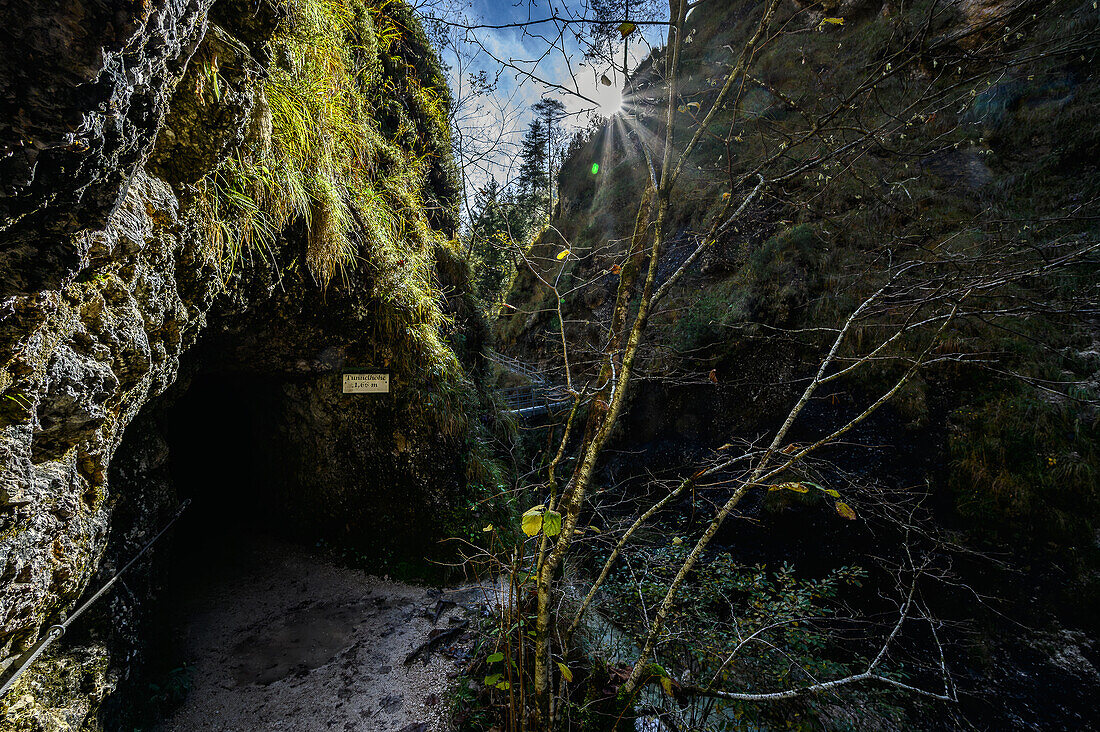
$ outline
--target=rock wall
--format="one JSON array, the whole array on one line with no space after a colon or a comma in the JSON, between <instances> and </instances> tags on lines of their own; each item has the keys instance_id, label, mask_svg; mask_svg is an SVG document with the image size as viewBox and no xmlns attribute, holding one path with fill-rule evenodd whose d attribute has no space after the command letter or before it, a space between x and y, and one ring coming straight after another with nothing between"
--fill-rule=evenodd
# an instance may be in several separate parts
<instances>
[{"instance_id":1,"label":"rock wall","mask_svg":"<svg viewBox=\"0 0 1100 732\"><path fill-rule=\"evenodd\" d=\"M7 666L80 597L97 571L107 574L190 490L172 485L165 471L167 456L163 419L192 376L209 371L245 372L286 381L282 441L287 468L281 494L295 497L292 511L338 538L385 530L402 551L422 546L433 532L411 521L419 510L435 518L426 524L439 531L451 497L464 489L462 462L468 443L462 427L422 408L433 380L414 363L394 366L394 386L407 392L385 403L341 399L337 391L342 365L387 365L404 334L380 329L375 268L361 266L324 291L309 276L287 274L304 258L308 231L294 221L263 256L243 256L229 273L209 240L210 222L192 184L215 171L233 152L270 134L271 118L261 90L266 66L273 62L265 39L287 15L284 3L195 0L68 0L36 4L0 1L0 21L9 37L0 51L0 383L0 664ZM122 632L152 584L136 579L136 600L113 604L115 634L81 647L61 644L0 702L0 729L97 728L99 705L132 664L139 634ZM222 60L219 93L203 95L192 58ZM411 312L408 329L422 325Z\"/></svg>"},{"instance_id":2,"label":"rock wall","mask_svg":"<svg viewBox=\"0 0 1100 732\"><path fill-rule=\"evenodd\" d=\"M0 295L59 287L71 273L88 265L88 238L70 235L93 228L103 228L123 199L134 174L148 156L175 86L206 29L206 12L212 0L152 0L135 4L121 0L54 0L33 4L7 0L0 5L0 20L6 37L0 60L0 232Z\"/></svg>"}]
</instances>

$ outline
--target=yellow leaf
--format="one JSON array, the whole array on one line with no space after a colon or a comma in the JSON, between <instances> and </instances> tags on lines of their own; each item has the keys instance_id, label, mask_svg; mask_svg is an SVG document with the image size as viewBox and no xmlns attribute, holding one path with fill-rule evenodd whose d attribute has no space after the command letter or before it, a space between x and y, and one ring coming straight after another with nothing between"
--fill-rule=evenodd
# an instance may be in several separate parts
<instances>
[{"instance_id":1,"label":"yellow leaf","mask_svg":"<svg viewBox=\"0 0 1100 732\"><path fill-rule=\"evenodd\" d=\"M673 546L678 546L682 544L684 540L680 537L675 537L672 541Z\"/></svg>"},{"instance_id":2,"label":"yellow leaf","mask_svg":"<svg viewBox=\"0 0 1100 732\"><path fill-rule=\"evenodd\" d=\"M637 26L634 23L627 21L618 26L618 30L621 34L621 38L625 39L628 36L635 31Z\"/></svg>"},{"instance_id":3,"label":"yellow leaf","mask_svg":"<svg viewBox=\"0 0 1100 732\"><path fill-rule=\"evenodd\" d=\"M671 678L665 676L660 679L660 684L662 688L667 695L671 697L672 695L672 682Z\"/></svg>"},{"instance_id":4,"label":"yellow leaf","mask_svg":"<svg viewBox=\"0 0 1100 732\"><path fill-rule=\"evenodd\" d=\"M857 520L857 513L847 504L843 502L837 502L835 506L837 513L842 517L848 520Z\"/></svg>"},{"instance_id":5,"label":"yellow leaf","mask_svg":"<svg viewBox=\"0 0 1100 732\"><path fill-rule=\"evenodd\" d=\"M529 513L524 514L521 521L521 529L527 536L532 537L539 533L542 527L543 517L541 513Z\"/></svg>"},{"instance_id":6,"label":"yellow leaf","mask_svg":"<svg viewBox=\"0 0 1100 732\"><path fill-rule=\"evenodd\" d=\"M560 662L557 662L557 666L558 666L563 678L567 682L573 682L573 675L569 668Z\"/></svg>"},{"instance_id":7,"label":"yellow leaf","mask_svg":"<svg viewBox=\"0 0 1100 732\"><path fill-rule=\"evenodd\" d=\"M845 22L843 17L824 17L821 24L844 25Z\"/></svg>"},{"instance_id":8,"label":"yellow leaf","mask_svg":"<svg viewBox=\"0 0 1100 732\"><path fill-rule=\"evenodd\" d=\"M724 201L728 201L731 196L732 195L728 192L724 193L723 192L722 199Z\"/></svg>"},{"instance_id":9,"label":"yellow leaf","mask_svg":"<svg viewBox=\"0 0 1100 732\"><path fill-rule=\"evenodd\" d=\"M494 529L492 524L488 524L481 530L484 532L490 532Z\"/></svg>"},{"instance_id":10,"label":"yellow leaf","mask_svg":"<svg viewBox=\"0 0 1100 732\"><path fill-rule=\"evenodd\" d=\"M570 255L570 250L566 249L556 254L556 259L560 261L564 259Z\"/></svg>"},{"instance_id":11,"label":"yellow leaf","mask_svg":"<svg viewBox=\"0 0 1100 732\"><path fill-rule=\"evenodd\" d=\"M591 531L597 534L601 534L601 530L597 527L591 525L586 528Z\"/></svg>"},{"instance_id":12,"label":"yellow leaf","mask_svg":"<svg viewBox=\"0 0 1100 732\"><path fill-rule=\"evenodd\" d=\"M788 490L799 493L807 493L810 489L801 483L795 482L788 482L768 487L770 491L783 490Z\"/></svg>"},{"instance_id":13,"label":"yellow leaf","mask_svg":"<svg viewBox=\"0 0 1100 732\"><path fill-rule=\"evenodd\" d=\"M686 105L686 108L694 112L700 109L700 102L691 102Z\"/></svg>"}]
</instances>

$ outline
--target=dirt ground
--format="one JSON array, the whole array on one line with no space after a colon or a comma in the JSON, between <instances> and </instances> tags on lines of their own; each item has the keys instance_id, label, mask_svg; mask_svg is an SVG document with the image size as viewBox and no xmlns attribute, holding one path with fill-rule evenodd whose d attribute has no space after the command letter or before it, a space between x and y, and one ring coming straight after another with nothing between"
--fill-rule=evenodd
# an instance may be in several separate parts
<instances>
[{"instance_id":1,"label":"dirt ground","mask_svg":"<svg viewBox=\"0 0 1100 732\"><path fill-rule=\"evenodd\" d=\"M450 693L463 658L463 635L473 608L482 598L479 588L434 589L386 580L335 564L325 556L294 545L265 541L246 547L234 570L212 579L180 606L180 649L192 671L190 692L180 708L159 728L165 732L291 730L298 732L337 730L372 732L445 732Z\"/></svg>"}]
</instances>

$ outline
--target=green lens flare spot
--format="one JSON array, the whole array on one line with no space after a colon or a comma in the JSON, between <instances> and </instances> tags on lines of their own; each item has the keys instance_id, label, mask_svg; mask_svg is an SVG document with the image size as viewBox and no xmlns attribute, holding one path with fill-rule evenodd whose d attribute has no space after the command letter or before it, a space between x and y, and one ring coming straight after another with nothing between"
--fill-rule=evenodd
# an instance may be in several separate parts
<instances>
[{"instance_id":1,"label":"green lens flare spot","mask_svg":"<svg viewBox=\"0 0 1100 732\"><path fill-rule=\"evenodd\" d=\"M598 174L599 170L599 164L597 163L593 163L591 167L591 174L594 175Z\"/></svg>"}]
</instances>

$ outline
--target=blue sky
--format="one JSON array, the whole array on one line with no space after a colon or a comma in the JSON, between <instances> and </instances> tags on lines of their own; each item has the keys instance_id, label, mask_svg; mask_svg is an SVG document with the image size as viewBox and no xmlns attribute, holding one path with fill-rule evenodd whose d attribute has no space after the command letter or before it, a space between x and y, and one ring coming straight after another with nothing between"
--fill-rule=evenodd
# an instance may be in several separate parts
<instances>
[{"instance_id":1,"label":"blue sky","mask_svg":"<svg viewBox=\"0 0 1100 732\"><path fill-rule=\"evenodd\" d=\"M480 71L498 81L492 97L469 100L464 120L457 120L471 146L480 142L489 146L481 172L471 174L476 188L491 174L502 184L514 173L515 147L532 118L528 107L545 96L561 99L570 115L563 123L569 129L585 128L594 114L611 115L617 107L623 80L621 68L587 63L580 44L569 29L559 36L560 28L548 22L523 28L452 30L452 40L473 62L460 77L453 50L443 52L444 61L451 66L451 85L461 99L469 89L471 76ZM590 17L586 0L472 0L463 8L448 4L446 14L451 19L463 19L467 25L500 25L553 17ZM661 43L665 29L651 25L636 32L630 37L631 68L648 55L650 43ZM623 45L617 42L614 52L620 67ZM575 91L588 99L556 89L553 84ZM613 83L609 87L599 82L604 75ZM426 6L421 12L432 13L432 9Z\"/></svg>"}]
</instances>

